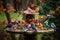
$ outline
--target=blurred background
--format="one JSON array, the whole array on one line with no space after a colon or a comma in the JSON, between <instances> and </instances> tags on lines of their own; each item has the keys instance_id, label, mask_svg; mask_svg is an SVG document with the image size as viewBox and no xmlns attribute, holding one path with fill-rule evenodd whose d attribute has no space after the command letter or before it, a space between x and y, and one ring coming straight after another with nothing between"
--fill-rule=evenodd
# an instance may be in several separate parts
<instances>
[{"instance_id":1,"label":"blurred background","mask_svg":"<svg viewBox=\"0 0 60 40\"><path fill-rule=\"evenodd\" d=\"M60 39L60 35L59 35L60 34L60 0L0 0L0 29L1 31L0 31L0 35L2 35L0 36L1 39L1 36L4 37L4 39L3 40L5 39L5 36L7 33L4 32L5 29L8 23L10 23L10 22L15 20L18 19L18 20L22 20L23 16L21 13L22 13L22 11L25 11L27 8L32 3L34 3L36 6L41 6L39 7L40 10L39 10L39 15L35 15L36 18L38 18L40 15L45 15L51 12L54 12L54 15L57 18L53 19L54 23L56 24L56 27L57 27L56 31L54 33L49 34L47 33L47 34L37 34L37 40L59 40ZM8 40L11 40L10 36L9 35L7 35L9 37L6 40L8 39ZM4 33L2 34L2 33ZM4 34L4 36L3 35Z\"/></svg>"}]
</instances>

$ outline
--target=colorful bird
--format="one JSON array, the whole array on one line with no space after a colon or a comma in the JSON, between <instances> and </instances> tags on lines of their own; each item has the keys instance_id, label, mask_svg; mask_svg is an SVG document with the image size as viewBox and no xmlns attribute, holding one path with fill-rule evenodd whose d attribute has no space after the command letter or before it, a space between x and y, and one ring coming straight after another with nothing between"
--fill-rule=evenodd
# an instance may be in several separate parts
<instances>
[{"instance_id":1,"label":"colorful bird","mask_svg":"<svg viewBox=\"0 0 60 40\"><path fill-rule=\"evenodd\" d=\"M37 7L36 9L35 7L35 12L38 13L39 11L39 7Z\"/></svg>"},{"instance_id":2,"label":"colorful bird","mask_svg":"<svg viewBox=\"0 0 60 40\"><path fill-rule=\"evenodd\" d=\"M12 28L12 27L14 24L14 22L10 22L7 26L8 28Z\"/></svg>"},{"instance_id":3,"label":"colorful bird","mask_svg":"<svg viewBox=\"0 0 60 40\"><path fill-rule=\"evenodd\" d=\"M26 23L25 20L22 20L22 24L25 24Z\"/></svg>"},{"instance_id":4,"label":"colorful bird","mask_svg":"<svg viewBox=\"0 0 60 40\"><path fill-rule=\"evenodd\" d=\"M35 27L35 24L33 23L31 23L31 27L36 33L37 31Z\"/></svg>"},{"instance_id":5,"label":"colorful bird","mask_svg":"<svg viewBox=\"0 0 60 40\"><path fill-rule=\"evenodd\" d=\"M49 23L49 20L46 20L44 23L46 28L49 28L51 26L47 23Z\"/></svg>"},{"instance_id":6,"label":"colorful bird","mask_svg":"<svg viewBox=\"0 0 60 40\"><path fill-rule=\"evenodd\" d=\"M25 32L27 31L31 28L31 24L28 24L27 28L23 31Z\"/></svg>"},{"instance_id":7,"label":"colorful bird","mask_svg":"<svg viewBox=\"0 0 60 40\"><path fill-rule=\"evenodd\" d=\"M35 4L30 4L30 8L33 10L35 10L35 7L34 9Z\"/></svg>"},{"instance_id":8,"label":"colorful bird","mask_svg":"<svg viewBox=\"0 0 60 40\"><path fill-rule=\"evenodd\" d=\"M36 24L34 25L38 25L39 21L38 23L38 19L36 19L34 23Z\"/></svg>"},{"instance_id":9,"label":"colorful bird","mask_svg":"<svg viewBox=\"0 0 60 40\"><path fill-rule=\"evenodd\" d=\"M44 24L40 23L39 27L42 31L43 27L43 25Z\"/></svg>"},{"instance_id":10,"label":"colorful bird","mask_svg":"<svg viewBox=\"0 0 60 40\"><path fill-rule=\"evenodd\" d=\"M56 32L56 26L52 21L51 26Z\"/></svg>"}]
</instances>

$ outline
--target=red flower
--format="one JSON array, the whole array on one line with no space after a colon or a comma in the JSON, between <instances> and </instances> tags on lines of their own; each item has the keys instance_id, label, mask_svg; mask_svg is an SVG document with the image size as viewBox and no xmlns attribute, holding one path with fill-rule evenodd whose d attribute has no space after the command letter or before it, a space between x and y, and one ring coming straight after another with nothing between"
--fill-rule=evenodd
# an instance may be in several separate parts
<instances>
[{"instance_id":1,"label":"red flower","mask_svg":"<svg viewBox=\"0 0 60 40\"><path fill-rule=\"evenodd\" d=\"M42 0L39 0L39 2L42 2Z\"/></svg>"}]
</instances>

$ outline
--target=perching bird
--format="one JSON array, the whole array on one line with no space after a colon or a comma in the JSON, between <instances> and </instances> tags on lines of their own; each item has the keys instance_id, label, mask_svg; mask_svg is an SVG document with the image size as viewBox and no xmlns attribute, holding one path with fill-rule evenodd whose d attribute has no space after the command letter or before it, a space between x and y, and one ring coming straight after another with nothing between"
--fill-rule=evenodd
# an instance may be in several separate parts
<instances>
[{"instance_id":1,"label":"perching bird","mask_svg":"<svg viewBox=\"0 0 60 40\"><path fill-rule=\"evenodd\" d=\"M27 28L23 31L25 32L27 31L31 28L31 24L28 24Z\"/></svg>"},{"instance_id":2,"label":"perching bird","mask_svg":"<svg viewBox=\"0 0 60 40\"><path fill-rule=\"evenodd\" d=\"M32 22L31 26L34 31L37 32L37 31L34 24Z\"/></svg>"},{"instance_id":3,"label":"perching bird","mask_svg":"<svg viewBox=\"0 0 60 40\"><path fill-rule=\"evenodd\" d=\"M11 22L7 25L7 27L12 28L12 27L14 24L15 23Z\"/></svg>"},{"instance_id":4,"label":"perching bird","mask_svg":"<svg viewBox=\"0 0 60 40\"><path fill-rule=\"evenodd\" d=\"M52 21L51 26L56 32L56 26Z\"/></svg>"},{"instance_id":5,"label":"perching bird","mask_svg":"<svg viewBox=\"0 0 60 40\"><path fill-rule=\"evenodd\" d=\"M49 21L50 20L46 20L44 23L47 29L48 28L50 27L48 23Z\"/></svg>"},{"instance_id":6,"label":"perching bird","mask_svg":"<svg viewBox=\"0 0 60 40\"><path fill-rule=\"evenodd\" d=\"M20 23L20 20L18 20L18 23Z\"/></svg>"}]
</instances>

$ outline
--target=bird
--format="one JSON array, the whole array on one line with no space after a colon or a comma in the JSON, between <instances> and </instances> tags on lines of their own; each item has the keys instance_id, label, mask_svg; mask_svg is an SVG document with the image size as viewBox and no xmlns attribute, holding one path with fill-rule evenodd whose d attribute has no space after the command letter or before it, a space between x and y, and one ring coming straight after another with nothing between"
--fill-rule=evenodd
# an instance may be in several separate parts
<instances>
[{"instance_id":1,"label":"bird","mask_svg":"<svg viewBox=\"0 0 60 40\"><path fill-rule=\"evenodd\" d=\"M56 32L56 26L52 21L51 26Z\"/></svg>"},{"instance_id":2,"label":"bird","mask_svg":"<svg viewBox=\"0 0 60 40\"><path fill-rule=\"evenodd\" d=\"M34 24L32 22L31 27L35 32L37 32L37 31Z\"/></svg>"}]
</instances>

